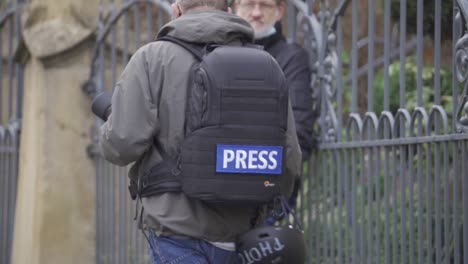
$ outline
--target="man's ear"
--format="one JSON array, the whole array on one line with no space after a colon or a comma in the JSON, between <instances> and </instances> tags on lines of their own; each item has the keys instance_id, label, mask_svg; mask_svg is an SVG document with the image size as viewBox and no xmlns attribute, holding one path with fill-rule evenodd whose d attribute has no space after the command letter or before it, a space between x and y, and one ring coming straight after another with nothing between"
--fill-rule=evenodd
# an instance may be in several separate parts
<instances>
[{"instance_id":1,"label":"man's ear","mask_svg":"<svg viewBox=\"0 0 468 264\"><path fill-rule=\"evenodd\" d=\"M278 16L277 14L276 22L280 21L282 19L286 9L286 6L285 1L281 1L278 7Z\"/></svg>"},{"instance_id":2,"label":"man's ear","mask_svg":"<svg viewBox=\"0 0 468 264\"><path fill-rule=\"evenodd\" d=\"M179 5L175 3L171 4L173 19L175 19L181 16L181 11Z\"/></svg>"}]
</instances>

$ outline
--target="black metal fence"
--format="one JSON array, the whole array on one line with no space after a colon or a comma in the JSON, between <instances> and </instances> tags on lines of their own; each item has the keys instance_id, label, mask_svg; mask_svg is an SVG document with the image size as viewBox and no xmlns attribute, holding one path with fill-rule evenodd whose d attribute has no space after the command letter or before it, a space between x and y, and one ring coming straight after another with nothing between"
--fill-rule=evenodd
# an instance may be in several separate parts
<instances>
[{"instance_id":1,"label":"black metal fence","mask_svg":"<svg viewBox=\"0 0 468 264\"><path fill-rule=\"evenodd\" d=\"M20 124L22 104L23 82L23 69L21 65L14 61L14 52L20 41L19 12L22 1L15 1L11 0L0 2L0 106L0 263L9 263L11 256L17 186Z\"/></svg>"},{"instance_id":2,"label":"black metal fence","mask_svg":"<svg viewBox=\"0 0 468 264\"><path fill-rule=\"evenodd\" d=\"M110 0L111 1L100 1L99 26L96 49L95 49L90 77L85 89L91 96L106 90L112 89L116 82L119 75L133 53L136 49L144 44L153 40L158 29L170 20L170 4L166 1L136 0L119 2ZM96 187L97 195L96 214L97 232L96 243L96 263L150 263L147 251L147 243L141 232L137 228L135 220L138 206L129 198L128 187L127 169L114 166L103 160L95 148L98 140L93 145L89 150L95 161L96 167ZM96 127L101 126L101 121L96 120Z\"/></svg>"},{"instance_id":3,"label":"black metal fence","mask_svg":"<svg viewBox=\"0 0 468 264\"><path fill-rule=\"evenodd\" d=\"M466 13L468 5L465 1L416 0L352 1L295 1L291 13L301 18L298 24L293 24L289 33L293 40L297 35L295 31L304 30L305 46L311 54L317 54L310 59L315 75L314 87L318 88L317 98L321 108L320 132L322 142L319 150L313 154L306 168L307 173L299 208L306 227L309 251L309 263L468 263L468 239L468 156L466 66ZM344 16L335 16L347 5Z\"/></svg>"}]
</instances>

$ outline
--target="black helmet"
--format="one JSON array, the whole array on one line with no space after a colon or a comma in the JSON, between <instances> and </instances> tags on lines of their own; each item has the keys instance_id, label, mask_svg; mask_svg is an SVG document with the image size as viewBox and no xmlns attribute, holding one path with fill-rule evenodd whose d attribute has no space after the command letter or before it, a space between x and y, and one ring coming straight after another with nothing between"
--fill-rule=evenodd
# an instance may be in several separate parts
<instances>
[{"instance_id":1,"label":"black helmet","mask_svg":"<svg viewBox=\"0 0 468 264\"><path fill-rule=\"evenodd\" d=\"M253 229L242 235L238 238L236 246L236 250L242 264L246 263L253 264L301 264L305 263L306 257L306 245L303 232L290 225L288 226L264 226Z\"/></svg>"}]
</instances>

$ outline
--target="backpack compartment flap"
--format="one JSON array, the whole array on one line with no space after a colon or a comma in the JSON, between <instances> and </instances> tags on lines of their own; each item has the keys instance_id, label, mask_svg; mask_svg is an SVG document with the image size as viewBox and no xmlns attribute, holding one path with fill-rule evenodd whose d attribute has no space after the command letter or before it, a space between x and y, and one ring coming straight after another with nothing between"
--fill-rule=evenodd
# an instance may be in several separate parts
<instances>
[{"instance_id":1,"label":"backpack compartment flap","mask_svg":"<svg viewBox=\"0 0 468 264\"><path fill-rule=\"evenodd\" d=\"M274 59L265 51L253 48L224 46L216 49L207 55L201 63L200 66L203 77L199 78L203 80L204 86L208 95L207 107L202 126L209 126L233 124L246 125L271 125L281 127L283 130L287 130L288 93L283 72Z\"/></svg>"},{"instance_id":2,"label":"backpack compartment flap","mask_svg":"<svg viewBox=\"0 0 468 264\"><path fill-rule=\"evenodd\" d=\"M284 157L287 123L288 94L283 73L273 58L265 51L253 48L221 46L206 54L195 72L195 82L187 102L187 121L188 133L181 146L180 153L180 164L182 189L187 196L211 203L217 203L237 205L242 204L257 205L269 202L281 192L280 182L284 174Z\"/></svg>"},{"instance_id":3,"label":"backpack compartment flap","mask_svg":"<svg viewBox=\"0 0 468 264\"><path fill-rule=\"evenodd\" d=\"M212 203L239 204L243 203L256 204L266 203L272 200L281 190L279 183L284 169L284 146L283 132L269 128L267 129L259 127L256 132L251 128L247 129L240 127L235 128L229 127L207 127L197 131L185 139L181 149L181 171L182 189L188 196ZM228 155L221 151L228 151Z\"/></svg>"}]
</instances>

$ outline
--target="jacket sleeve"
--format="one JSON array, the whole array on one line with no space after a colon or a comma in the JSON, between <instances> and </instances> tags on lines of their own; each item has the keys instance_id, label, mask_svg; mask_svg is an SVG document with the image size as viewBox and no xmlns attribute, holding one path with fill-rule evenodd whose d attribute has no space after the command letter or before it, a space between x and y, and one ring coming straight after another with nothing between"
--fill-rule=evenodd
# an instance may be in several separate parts
<instances>
[{"instance_id":1,"label":"jacket sleeve","mask_svg":"<svg viewBox=\"0 0 468 264\"><path fill-rule=\"evenodd\" d=\"M125 68L114 89L112 100L112 111L107 121L101 126L99 139L101 152L105 159L117 165L124 166L135 161L146 151L152 146L154 137L158 130L157 107L153 101L151 89L149 81L148 64L144 46L134 54ZM154 73L162 76L161 70Z\"/></svg>"},{"instance_id":2,"label":"jacket sleeve","mask_svg":"<svg viewBox=\"0 0 468 264\"><path fill-rule=\"evenodd\" d=\"M316 140L314 137L314 124L318 117L318 113L314 112L313 109L312 90L310 82L311 74L308 63L308 56L306 51L298 46L293 49L288 51L289 54L286 63L283 67L283 71L287 82L291 104L293 109L299 143L303 154L303 158L308 158L311 152L316 146Z\"/></svg>"},{"instance_id":3,"label":"jacket sleeve","mask_svg":"<svg viewBox=\"0 0 468 264\"><path fill-rule=\"evenodd\" d=\"M287 182L283 183L282 186L287 186L287 190L281 191L289 197L293 191L294 184L297 180L301 180L302 172L301 165L302 167L301 156L301 151L299 146L297 134L295 133L296 129L291 104L289 104L288 111L288 121L286 149L286 163L287 173L290 177L286 178Z\"/></svg>"}]
</instances>

